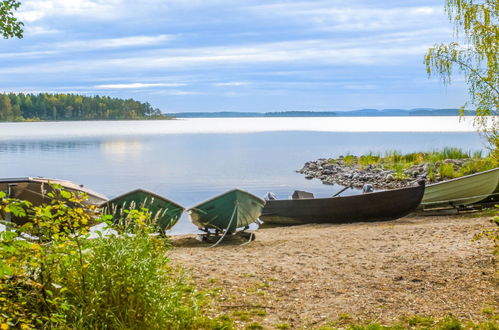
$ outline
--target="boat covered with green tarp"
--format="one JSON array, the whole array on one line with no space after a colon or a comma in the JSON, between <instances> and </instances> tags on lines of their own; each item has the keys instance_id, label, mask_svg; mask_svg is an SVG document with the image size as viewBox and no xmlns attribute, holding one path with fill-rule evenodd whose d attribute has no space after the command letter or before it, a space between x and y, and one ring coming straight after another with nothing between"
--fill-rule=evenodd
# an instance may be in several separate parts
<instances>
[{"instance_id":1,"label":"boat covered with green tarp","mask_svg":"<svg viewBox=\"0 0 499 330\"><path fill-rule=\"evenodd\" d=\"M123 210L139 210L145 208L151 213L151 218L162 231L167 230L171 228L176 224L185 208L178 204L152 192L142 189L137 189L116 197L100 205L103 211L103 213L112 215L115 223L124 217Z\"/></svg>"},{"instance_id":2,"label":"boat covered with green tarp","mask_svg":"<svg viewBox=\"0 0 499 330\"><path fill-rule=\"evenodd\" d=\"M235 233L237 228L246 228L258 219L265 204L264 200L254 195L239 189L234 189L203 202L188 209L187 212L193 224L203 231L214 230L218 232L222 232Z\"/></svg>"},{"instance_id":3,"label":"boat covered with green tarp","mask_svg":"<svg viewBox=\"0 0 499 330\"><path fill-rule=\"evenodd\" d=\"M489 170L433 184L427 185L421 204L424 208L428 208L444 206L451 206L455 207L473 204L485 200L497 190L499 182L499 168Z\"/></svg>"}]
</instances>

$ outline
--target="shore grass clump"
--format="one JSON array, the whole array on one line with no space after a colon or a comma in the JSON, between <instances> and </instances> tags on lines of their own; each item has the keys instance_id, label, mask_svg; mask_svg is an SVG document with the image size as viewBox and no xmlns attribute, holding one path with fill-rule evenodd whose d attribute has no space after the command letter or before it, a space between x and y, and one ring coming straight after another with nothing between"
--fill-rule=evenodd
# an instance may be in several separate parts
<instances>
[{"instance_id":1,"label":"shore grass clump","mask_svg":"<svg viewBox=\"0 0 499 330\"><path fill-rule=\"evenodd\" d=\"M304 174L306 179L318 178L325 184L337 184L354 187L361 188L366 184L371 184L374 188L389 189L400 188L409 185L413 185L422 180L432 183L472 174L492 169L499 166L498 159L492 154L484 155L483 151L468 151L458 148L447 147L440 150L435 150L427 152L414 152L404 154L396 150L387 151L383 154L371 152L360 156L349 154L332 159L320 159L308 162L298 172Z\"/></svg>"},{"instance_id":2,"label":"shore grass clump","mask_svg":"<svg viewBox=\"0 0 499 330\"><path fill-rule=\"evenodd\" d=\"M0 233L0 324L3 329L11 328L112 329L181 329L231 327L225 320L213 320L203 315L204 296L195 289L181 269L171 266L168 257L169 243L164 237L151 235L154 231L150 214L146 209L126 211L122 223L134 223L113 233L101 234L91 239L88 224L95 221L95 209L82 204L84 198L65 191L58 187L51 203L33 207L29 202L4 197L6 193L0 192L0 221L7 212L17 216L27 216L30 220L22 226L6 223L11 230ZM109 216L104 216L96 222L110 221Z\"/></svg>"},{"instance_id":3,"label":"shore grass clump","mask_svg":"<svg viewBox=\"0 0 499 330\"><path fill-rule=\"evenodd\" d=\"M395 150L385 152L384 155L377 153L370 152L364 155L358 156L348 154L338 159L331 159L329 163L334 163L340 161L347 166L357 166L361 169L365 169L369 167L378 167L394 171L393 177L397 180L402 180L407 178L405 171L417 165L426 164L426 168L430 181L441 179L450 179L494 168L499 165L495 159L490 156L483 156L483 151L465 151L459 148L446 147L441 150L436 150L429 152L416 152L403 154Z\"/></svg>"},{"instance_id":4,"label":"shore grass clump","mask_svg":"<svg viewBox=\"0 0 499 330\"><path fill-rule=\"evenodd\" d=\"M340 318L316 329L319 330L335 330L339 329L358 330L393 330L416 329L447 329L451 330L466 329L498 329L499 321L497 314L493 313L484 321L474 321L462 320L450 315L440 318L435 318L427 316L420 316L416 315L408 317L403 317L398 321L388 324L384 324L376 322L364 322L358 323L351 319L347 320L343 320Z\"/></svg>"},{"instance_id":5,"label":"shore grass clump","mask_svg":"<svg viewBox=\"0 0 499 330\"><path fill-rule=\"evenodd\" d=\"M369 165L378 165L381 161L381 156L372 152L368 153L368 154L360 156L358 160L358 164L359 164L361 168L365 168Z\"/></svg>"}]
</instances>

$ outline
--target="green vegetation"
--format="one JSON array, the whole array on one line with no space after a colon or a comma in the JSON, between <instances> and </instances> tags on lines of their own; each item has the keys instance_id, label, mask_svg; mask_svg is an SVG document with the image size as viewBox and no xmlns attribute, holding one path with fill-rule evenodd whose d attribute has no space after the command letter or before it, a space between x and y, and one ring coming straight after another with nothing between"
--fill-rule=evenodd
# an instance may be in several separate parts
<instances>
[{"instance_id":1,"label":"green vegetation","mask_svg":"<svg viewBox=\"0 0 499 330\"><path fill-rule=\"evenodd\" d=\"M464 321L452 316L448 316L440 319L435 319L431 317L427 317L415 316L402 318L400 321L389 325L384 325L376 322L370 323L360 323L356 322L351 318L341 318L317 329L318 330L349 329L354 330L393 330L416 329L431 329L448 330L471 329L491 329L498 329L499 325L499 318L497 314L491 313L487 321L482 322Z\"/></svg>"},{"instance_id":2,"label":"green vegetation","mask_svg":"<svg viewBox=\"0 0 499 330\"><path fill-rule=\"evenodd\" d=\"M428 75L436 74L441 78L444 84L449 84L454 73L458 72L463 75L468 87L468 91L470 99L461 109L462 115L465 108L476 111L475 124L488 140L493 151L492 155L497 160L499 156L499 120L497 116L487 117L497 113L499 109L499 8L497 1L487 0L446 0L445 8L450 21L454 23L456 40L448 44L437 44L428 50L425 58L425 62ZM487 129L488 125L492 129Z\"/></svg>"},{"instance_id":3,"label":"green vegetation","mask_svg":"<svg viewBox=\"0 0 499 330\"><path fill-rule=\"evenodd\" d=\"M108 97L109 96L96 96L90 97L72 94L52 94L42 93L37 95L33 94L21 94L10 93L8 94L0 94L0 121L26 121L49 120L104 120L145 119L169 119L164 115L162 115L159 109L155 109L148 103L143 103L130 99L126 100Z\"/></svg>"},{"instance_id":4,"label":"green vegetation","mask_svg":"<svg viewBox=\"0 0 499 330\"><path fill-rule=\"evenodd\" d=\"M14 38L12 37L22 38L24 32L22 28L24 24L14 17L14 12L20 7L20 2L16 0L2 0L0 3L0 34L5 38Z\"/></svg>"},{"instance_id":5,"label":"green vegetation","mask_svg":"<svg viewBox=\"0 0 499 330\"><path fill-rule=\"evenodd\" d=\"M435 181L437 176L442 179L449 179L471 174L482 171L488 170L499 166L498 160L490 156L483 156L481 151L476 152L464 151L458 148L444 148L443 150L428 152L418 152L405 154L395 151L388 151L383 155L371 152L365 155L357 156L348 154L339 159L331 159L330 162L333 163L340 161L349 166L357 166L363 169L370 167L376 167L394 171L394 179L399 180L403 180L407 178L407 170L419 165L423 165L430 181ZM453 161L460 161L459 163Z\"/></svg>"},{"instance_id":6,"label":"green vegetation","mask_svg":"<svg viewBox=\"0 0 499 330\"><path fill-rule=\"evenodd\" d=\"M95 209L82 204L83 198L62 190L60 186L54 186L58 192L51 195L53 199L50 205L32 206L29 202L8 198L0 191L0 215L10 213L20 216L27 215L31 221L21 227L6 223L11 230L0 233L0 325L2 329L15 328L50 328L77 329L84 328L107 329L187 329L192 328L231 329L231 321L226 319L210 319L203 315L204 295L196 291L180 269L171 266L167 257L168 241L159 236L151 235L153 228L150 214L146 209L128 211L121 223L132 223L136 225L118 227L118 234L90 239L87 223L95 221ZM107 217L97 221L109 221Z\"/></svg>"}]
</instances>

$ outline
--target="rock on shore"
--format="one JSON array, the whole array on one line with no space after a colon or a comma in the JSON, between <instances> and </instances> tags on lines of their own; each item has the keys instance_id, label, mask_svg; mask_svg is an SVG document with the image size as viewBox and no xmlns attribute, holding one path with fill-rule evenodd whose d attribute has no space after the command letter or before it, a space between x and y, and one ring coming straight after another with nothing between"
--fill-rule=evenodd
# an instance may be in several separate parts
<instances>
[{"instance_id":1,"label":"rock on shore","mask_svg":"<svg viewBox=\"0 0 499 330\"><path fill-rule=\"evenodd\" d=\"M373 164L362 167L355 162L349 163L345 162L342 156L338 159L319 159L315 161L310 161L305 163L302 169L296 172L304 174L306 179L317 179L321 180L323 184L339 184L345 186L352 186L356 188L361 188L366 184L371 184L374 188L383 189L392 189L405 187L415 184L420 180L424 180L428 183L437 182L443 180L438 173L434 173L430 180L429 172L431 167L436 169L441 163L448 164L452 164L455 169L459 169L467 160L461 160L447 159L441 162L436 162L432 166L428 163L413 165L406 169L402 170L398 173L394 170L384 168L382 164Z\"/></svg>"}]
</instances>

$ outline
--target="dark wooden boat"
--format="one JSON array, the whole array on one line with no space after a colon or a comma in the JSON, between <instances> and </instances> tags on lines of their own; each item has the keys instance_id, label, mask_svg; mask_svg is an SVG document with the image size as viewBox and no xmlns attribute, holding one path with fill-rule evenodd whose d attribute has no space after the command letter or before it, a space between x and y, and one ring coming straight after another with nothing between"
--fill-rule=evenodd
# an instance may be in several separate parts
<instances>
[{"instance_id":1,"label":"dark wooden boat","mask_svg":"<svg viewBox=\"0 0 499 330\"><path fill-rule=\"evenodd\" d=\"M46 194L53 191L51 184L60 185L65 190L77 194L85 194L89 197L83 201L83 205L98 205L107 200L106 197L83 186L66 180L53 179L38 177L24 177L20 178L8 178L0 179L0 190L6 194L6 197L29 201L35 206L40 205L44 203L49 204L53 199ZM27 219L23 218L12 218L10 220L20 224L25 223Z\"/></svg>"},{"instance_id":2,"label":"dark wooden boat","mask_svg":"<svg viewBox=\"0 0 499 330\"><path fill-rule=\"evenodd\" d=\"M260 219L264 221L264 225L287 225L313 223L346 223L370 221L380 221L393 220L404 216L415 210L422 200L425 188L424 181L418 185L405 188L341 197L297 199L287 200L271 200L267 201L263 209Z\"/></svg>"}]
</instances>

